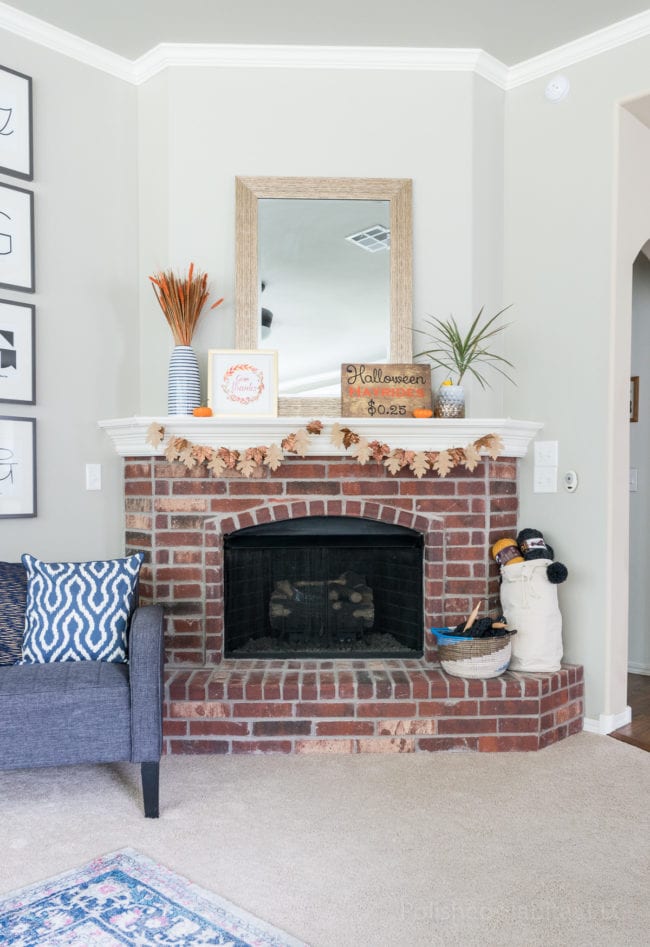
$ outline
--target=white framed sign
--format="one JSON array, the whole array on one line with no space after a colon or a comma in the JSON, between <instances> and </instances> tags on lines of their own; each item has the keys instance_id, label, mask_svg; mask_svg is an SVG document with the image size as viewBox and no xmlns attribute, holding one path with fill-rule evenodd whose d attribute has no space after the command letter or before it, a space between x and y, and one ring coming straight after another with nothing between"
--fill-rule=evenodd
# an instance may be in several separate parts
<instances>
[{"instance_id":1,"label":"white framed sign","mask_svg":"<svg viewBox=\"0 0 650 947\"><path fill-rule=\"evenodd\" d=\"M33 193L25 189L5 184L0 184L0 287L34 293L34 216Z\"/></svg>"},{"instance_id":2,"label":"white framed sign","mask_svg":"<svg viewBox=\"0 0 650 947\"><path fill-rule=\"evenodd\" d=\"M35 404L35 305L0 299L0 402L10 402L26 404Z\"/></svg>"},{"instance_id":3,"label":"white framed sign","mask_svg":"<svg viewBox=\"0 0 650 947\"><path fill-rule=\"evenodd\" d=\"M0 416L0 518L19 517L35 517L37 508L36 499L36 422L34 418Z\"/></svg>"},{"instance_id":4,"label":"white framed sign","mask_svg":"<svg viewBox=\"0 0 650 947\"><path fill-rule=\"evenodd\" d=\"M218 349L208 351L208 402L215 416L226 417L248 416L254 417L277 416L277 350L222 350Z\"/></svg>"},{"instance_id":5,"label":"white framed sign","mask_svg":"<svg viewBox=\"0 0 650 947\"><path fill-rule=\"evenodd\" d=\"M27 180L33 180L32 108L32 78L0 65L0 172Z\"/></svg>"}]
</instances>

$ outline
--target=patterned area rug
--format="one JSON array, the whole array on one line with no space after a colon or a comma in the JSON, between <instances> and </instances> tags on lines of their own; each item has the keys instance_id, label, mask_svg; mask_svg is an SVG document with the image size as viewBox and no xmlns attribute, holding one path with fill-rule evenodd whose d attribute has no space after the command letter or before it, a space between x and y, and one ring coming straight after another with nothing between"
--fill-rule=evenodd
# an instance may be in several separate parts
<instances>
[{"instance_id":1,"label":"patterned area rug","mask_svg":"<svg viewBox=\"0 0 650 947\"><path fill-rule=\"evenodd\" d=\"M21 947L106 947L165 945L177 947L216 945L231 947L308 947L297 940L130 849L124 849L96 859L80 868L0 898L0 944Z\"/></svg>"}]
</instances>

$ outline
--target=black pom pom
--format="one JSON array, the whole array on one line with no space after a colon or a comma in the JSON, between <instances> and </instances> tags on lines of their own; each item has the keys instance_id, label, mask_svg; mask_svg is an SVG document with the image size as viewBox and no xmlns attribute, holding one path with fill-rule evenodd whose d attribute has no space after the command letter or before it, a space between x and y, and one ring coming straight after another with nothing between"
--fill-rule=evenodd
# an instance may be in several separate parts
<instances>
[{"instance_id":1,"label":"black pom pom","mask_svg":"<svg viewBox=\"0 0 650 947\"><path fill-rule=\"evenodd\" d=\"M568 569L562 562L551 562L547 568L547 576L549 581L553 584L559 584L564 582L568 576Z\"/></svg>"}]
</instances>

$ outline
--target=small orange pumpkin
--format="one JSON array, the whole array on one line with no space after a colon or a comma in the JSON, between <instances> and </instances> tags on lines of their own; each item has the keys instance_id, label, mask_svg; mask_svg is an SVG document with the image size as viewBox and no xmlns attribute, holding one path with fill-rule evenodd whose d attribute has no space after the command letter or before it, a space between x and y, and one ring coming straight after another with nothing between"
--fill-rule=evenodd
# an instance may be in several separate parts
<instances>
[{"instance_id":1,"label":"small orange pumpkin","mask_svg":"<svg viewBox=\"0 0 650 947\"><path fill-rule=\"evenodd\" d=\"M198 417L210 417L214 414L211 408L206 406L200 406L193 409L193 416Z\"/></svg>"},{"instance_id":2,"label":"small orange pumpkin","mask_svg":"<svg viewBox=\"0 0 650 947\"><path fill-rule=\"evenodd\" d=\"M416 418L430 418L434 415L432 409L421 408L413 409L413 416Z\"/></svg>"}]
</instances>

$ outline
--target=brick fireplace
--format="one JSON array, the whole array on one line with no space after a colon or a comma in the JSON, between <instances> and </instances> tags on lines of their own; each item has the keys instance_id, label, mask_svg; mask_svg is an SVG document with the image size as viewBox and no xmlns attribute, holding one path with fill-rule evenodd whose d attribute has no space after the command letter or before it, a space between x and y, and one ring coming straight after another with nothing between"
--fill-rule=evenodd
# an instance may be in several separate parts
<instances>
[{"instance_id":1,"label":"brick fireplace","mask_svg":"<svg viewBox=\"0 0 650 947\"><path fill-rule=\"evenodd\" d=\"M494 540L517 532L517 456L483 460L473 472L457 466L444 480L432 472L419 480L407 471L394 476L375 463L363 465L337 455L287 459L275 473L265 468L249 479L232 470L217 478L201 465L189 470L141 447L137 453L123 446L127 552L142 550L148 558L142 572L141 600L162 603L166 612L165 751L171 753L314 752L405 752L443 749L494 750L536 750L582 729L582 668L568 665L555 674L512 674L485 681L454 678L442 673L429 627L457 624L480 598L486 608L498 610L498 572L489 552ZM224 658L224 537L251 526L309 517L346 517L402 526L423 536L423 610L422 657Z\"/></svg>"}]
</instances>

